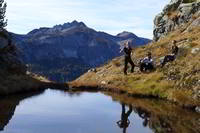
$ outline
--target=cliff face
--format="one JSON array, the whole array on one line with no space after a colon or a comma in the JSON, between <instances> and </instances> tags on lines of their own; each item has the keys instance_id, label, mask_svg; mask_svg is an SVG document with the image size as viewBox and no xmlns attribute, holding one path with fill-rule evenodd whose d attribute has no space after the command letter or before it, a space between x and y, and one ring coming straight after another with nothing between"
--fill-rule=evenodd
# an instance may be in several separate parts
<instances>
[{"instance_id":1,"label":"cliff face","mask_svg":"<svg viewBox=\"0 0 200 133\"><path fill-rule=\"evenodd\" d=\"M154 30L153 32L154 36L153 40L156 41L160 40L159 39L164 37L170 33L170 32L175 30L179 28L183 25L189 22L194 22L190 25L193 26L198 26L200 23L200 17L199 19L200 11L200 1L198 0L191 0L191 2L188 0L171 0L170 3L165 6L162 12L157 15L154 20Z\"/></svg>"},{"instance_id":2,"label":"cliff face","mask_svg":"<svg viewBox=\"0 0 200 133\"><path fill-rule=\"evenodd\" d=\"M106 62L111 59L120 55L119 50L120 46L123 42L128 40L132 42L133 46L138 46L142 45L147 44L150 40L138 37L133 34L128 32L124 32L116 36L113 36L103 32L98 32L88 27L82 22L73 21L72 23L66 23L62 25L57 25L51 28L44 28L36 29L32 31L26 35L11 34L16 42L18 48L20 48L22 54L21 55L22 60L27 64L29 64L30 71L44 75L52 80L63 82L64 81L68 81L74 79L82 74L92 67L98 66Z\"/></svg>"}]
</instances>

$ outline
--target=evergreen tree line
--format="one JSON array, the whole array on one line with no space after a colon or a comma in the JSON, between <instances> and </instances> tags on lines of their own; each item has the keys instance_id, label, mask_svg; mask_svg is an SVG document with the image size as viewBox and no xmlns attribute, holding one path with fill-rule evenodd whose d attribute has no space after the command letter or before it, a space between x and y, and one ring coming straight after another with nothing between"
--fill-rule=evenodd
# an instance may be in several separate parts
<instances>
[{"instance_id":1,"label":"evergreen tree line","mask_svg":"<svg viewBox=\"0 0 200 133\"><path fill-rule=\"evenodd\" d=\"M7 6L7 3L3 1L5 0L0 0L0 30L4 29L7 25L7 19L5 19L5 15Z\"/></svg>"}]
</instances>

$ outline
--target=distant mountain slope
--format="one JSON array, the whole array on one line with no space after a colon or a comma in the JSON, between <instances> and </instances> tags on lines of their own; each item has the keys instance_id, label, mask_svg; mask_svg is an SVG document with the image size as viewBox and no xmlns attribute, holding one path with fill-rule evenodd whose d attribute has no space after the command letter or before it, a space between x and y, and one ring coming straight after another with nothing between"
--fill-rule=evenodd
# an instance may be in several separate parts
<instances>
[{"instance_id":1,"label":"distant mountain slope","mask_svg":"<svg viewBox=\"0 0 200 133\"><path fill-rule=\"evenodd\" d=\"M66 23L62 25L57 25L51 28L42 28L33 30L26 35L22 35L12 34L13 38L16 42L17 47L21 49L21 57L25 63L29 65L32 71L46 76L52 80L61 81L65 81L72 80L79 76L85 72L92 67L98 66L120 55L119 50L120 45L119 44L125 41L130 40L134 46L137 46L147 44L150 40L137 37L137 36L131 33L125 32L121 33L116 36L113 36L103 32L98 32L88 27L82 22L73 21L72 23Z\"/></svg>"}]
</instances>

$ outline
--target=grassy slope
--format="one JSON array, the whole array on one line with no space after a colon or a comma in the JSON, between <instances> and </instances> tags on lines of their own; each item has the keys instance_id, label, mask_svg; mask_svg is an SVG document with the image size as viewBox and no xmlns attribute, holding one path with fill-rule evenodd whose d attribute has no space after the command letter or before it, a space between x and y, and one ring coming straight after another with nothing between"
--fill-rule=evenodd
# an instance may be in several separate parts
<instances>
[{"instance_id":1,"label":"grassy slope","mask_svg":"<svg viewBox=\"0 0 200 133\"><path fill-rule=\"evenodd\" d=\"M160 58L169 53L170 45L169 45L172 40L177 40L180 51L176 61L169 63L163 68L157 68L156 72L146 73L140 73L138 69L132 74L129 73L127 77L123 75L123 57L121 57L114 59L105 65L101 67L97 68L97 72L89 72L85 74L73 82L69 83L73 88L80 87L101 87L110 88L114 91L122 90L132 95L153 96L169 100L180 104L183 106L193 106L200 105L200 101L198 97L200 90L200 51L196 54L192 54L191 51L194 48L200 48L200 27L196 27L192 29L187 32L184 32L189 24L186 25L171 33L169 35L158 42L150 44L147 46L141 47L134 50L134 54L132 58L136 64L140 58L144 57L147 51L151 51L155 60L157 65L159 64Z\"/></svg>"}]
</instances>

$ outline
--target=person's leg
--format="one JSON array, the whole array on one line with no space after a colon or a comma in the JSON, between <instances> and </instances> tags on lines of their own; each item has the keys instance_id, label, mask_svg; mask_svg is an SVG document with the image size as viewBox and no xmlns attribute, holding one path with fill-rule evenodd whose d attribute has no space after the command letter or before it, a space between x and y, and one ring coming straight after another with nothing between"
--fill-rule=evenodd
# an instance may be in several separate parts
<instances>
[{"instance_id":1,"label":"person's leg","mask_svg":"<svg viewBox=\"0 0 200 133\"><path fill-rule=\"evenodd\" d=\"M161 65L162 65L162 68L167 62L174 61L175 60L175 56L173 55L166 55Z\"/></svg>"},{"instance_id":2,"label":"person's leg","mask_svg":"<svg viewBox=\"0 0 200 133\"><path fill-rule=\"evenodd\" d=\"M125 61L124 64L125 62L124 67L124 74L127 75L127 71L128 63L127 57L125 57Z\"/></svg>"},{"instance_id":3,"label":"person's leg","mask_svg":"<svg viewBox=\"0 0 200 133\"><path fill-rule=\"evenodd\" d=\"M129 58L129 62L131 65L131 73L135 72L134 71L134 69L135 65L131 59L132 58Z\"/></svg>"},{"instance_id":4,"label":"person's leg","mask_svg":"<svg viewBox=\"0 0 200 133\"><path fill-rule=\"evenodd\" d=\"M145 62L143 67L144 71L147 71L149 68L148 64L147 65Z\"/></svg>"},{"instance_id":5,"label":"person's leg","mask_svg":"<svg viewBox=\"0 0 200 133\"><path fill-rule=\"evenodd\" d=\"M152 71L154 68L155 67L151 64L148 64L148 70Z\"/></svg>"},{"instance_id":6,"label":"person's leg","mask_svg":"<svg viewBox=\"0 0 200 133\"><path fill-rule=\"evenodd\" d=\"M141 63L140 66L140 71L143 72L144 70L144 63Z\"/></svg>"},{"instance_id":7,"label":"person's leg","mask_svg":"<svg viewBox=\"0 0 200 133\"><path fill-rule=\"evenodd\" d=\"M163 68L164 66L168 61L168 56L165 56L163 62L162 61L161 65Z\"/></svg>"},{"instance_id":8,"label":"person's leg","mask_svg":"<svg viewBox=\"0 0 200 133\"><path fill-rule=\"evenodd\" d=\"M175 56L173 55L171 55L167 58L169 58L169 61L174 61L175 60Z\"/></svg>"}]
</instances>

